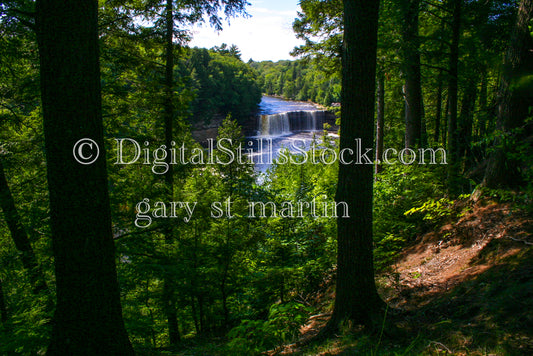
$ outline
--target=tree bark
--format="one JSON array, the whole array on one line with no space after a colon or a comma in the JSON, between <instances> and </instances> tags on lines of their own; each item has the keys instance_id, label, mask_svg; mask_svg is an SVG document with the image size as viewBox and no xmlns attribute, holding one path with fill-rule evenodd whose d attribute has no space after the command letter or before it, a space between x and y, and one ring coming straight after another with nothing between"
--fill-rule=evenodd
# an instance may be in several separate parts
<instances>
[{"instance_id":1,"label":"tree bark","mask_svg":"<svg viewBox=\"0 0 533 356\"><path fill-rule=\"evenodd\" d=\"M405 147L410 148L415 147L420 145L422 140L422 117L423 113L421 80L419 26L419 16L420 0L404 0L401 7L403 15L402 38L403 71L405 76L405 120L406 124L405 141Z\"/></svg>"},{"instance_id":2,"label":"tree bark","mask_svg":"<svg viewBox=\"0 0 533 356\"><path fill-rule=\"evenodd\" d=\"M97 17L97 1L66 2L62 0L37 0L36 5L36 21L40 60L41 95L43 115L48 183L50 195L50 220L55 268L57 299L56 309L52 322L52 335L47 355L133 355L133 350L127 336L121 313L119 286L117 280L112 232L101 108L101 96ZM100 156L92 165L83 165L73 158L73 147L81 138L90 138L99 146ZM96 156L95 147L92 143L87 149L91 148L91 155Z\"/></svg>"},{"instance_id":3,"label":"tree bark","mask_svg":"<svg viewBox=\"0 0 533 356\"><path fill-rule=\"evenodd\" d=\"M447 147L447 143L448 123L448 117L449 99L447 95L446 99L446 103L444 111L445 115L443 117L444 121L442 126L444 128L440 131L442 131L442 145L443 147Z\"/></svg>"},{"instance_id":4,"label":"tree bark","mask_svg":"<svg viewBox=\"0 0 533 356\"><path fill-rule=\"evenodd\" d=\"M453 195L458 194L460 189L459 176L460 159L458 143L457 110L458 112L458 71L459 45L461 25L462 0L449 0L452 7L452 40L450 48L449 67L448 98L448 155L449 159L448 172L448 176L447 180L449 193Z\"/></svg>"},{"instance_id":5,"label":"tree bark","mask_svg":"<svg viewBox=\"0 0 533 356\"><path fill-rule=\"evenodd\" d=\"M339 168L336 202L347 202L349 209L349 218L338 217L338 244L336 293L334 311L326 329L335 330L343 320L349 319L357 323L371 327L382 312L383 303L377 292L375 284L373 262L372 214L373 180L373 164L341 164ZM377 37L379 1L360 0L350 1L345 0L344 5L344 37L342 63L342 93L340 149L353 148L357 138L361 139L362 147L373 147L373 136L375 97Z\"/></svg>"},{"instance_id":6,"label":"tree bark","mask_svg":"<svg viewBox=\"0 0 533 356\"><path fill-rule=\"evenodd\" d=\"M477 116L477 121L478 125L477 130L477 139L485 136L487 132L487 122L488 112L487 114L488 108L487 101L488 93L487 76L486 69L483 73L481 80L481 85L479 97L479 113Z\"/></svg>"},{"instance_id":7,"label":"tree bark","mask_svg":"<svg viewBox=\"0 0 533 356\"><path fill-rule=\"evenodd\" d=\"M533 0L521 0L519 7L516 22L504 61L503 71L499 91L499 98L497 127L507 136L513 137L518 142L521 137L531 134L531 125L525 127L525 121L528 116L528 110L533 104L533 89L531 84L519 84L520 79L533 73L533 43L528 26L533 16ZM523 182L516 159L509 157L508 152L515 149L512 142L506 142L502 137L498 137L494 143L495 149L489 160L483 183L487 187L492 188L507 187L514 188L520 186ZM512 131L521 126L526 128L521 135Z\"/></svg>"},{"instance_id":8,"label":"tree bark","mask_svg":"<svg viewBox=\"0 0 533 356\"><path fill-rule=\"evenodd\" d=\"M442 73L439 73L437 90L436 107L435 118L434 141L434 146L438 146L440 139L440 128L442 116L442 102L443 86Z\"/></svg>"},{"instance_id":9,"label":"tree bark","mask_svg":"<svg viewBox=\"0 0 533 356\"><path fill-rule=\"evenodd\" d=\"M42 291L47 290L47 284L40 268L38 264L37 259L16 207L14 200L6 178L2 161L4 159L0 157L0 206L2 209L6 223L9 229L16 248L19 251L23 267L27 271L34 295Z\"/></svg>"},{"instance_id":10,"label":"tree bark","mask_svg":"<svg viewBox=\"0 0 533 356\"><path fill-rule=\"evenodd\" d=\"M168 201L173 201L174 195L174 174L170 151L172 147L173 136L174 104L174 80L173 76L174 68L174 44L173 40L174 34L174 23L173 0L167 0L165 10L165 72L164 85L165 89L164 96L164 110L165 144L168 150L169 150L166 159L169 168L165 175L165 182L167 191ZM180 341L180 337L175 298L175 282L171 272L167 270L164 276L163 300L165 307L165 312L168 324L169 338L169 344L174 345ZM165 241L170 247L174 239L174 229L172 224L167 224L165 231Z\"/></svg>"},{"instance_id":11,"label":"tree bark","mask_svg":"<svg viewBox=\"0 0 533 356\"><path fill-rule=\"evenodd\" d=\"M377 174L382 171L382 166L380 162L382 158L384 147L384 127L385 105L385 75L381 69L378 75L377 98L377 105L376 144L376 162L375 173Z\"/></svg>"},{"instance_id":12,"label":"tree bark","mask_svg":"<svg viewBox=\"0 0 533 356\"><path fill-rule=\"evenodd\" d=\"M461 161L464 161L464 172L468 171L473 161L472 160L471 150L473 119L474 111L477 95L477 78L472 75L464 91L458 125L459 134L458 141L458 147L459 157Z\"/></svg>"}]
</instances>

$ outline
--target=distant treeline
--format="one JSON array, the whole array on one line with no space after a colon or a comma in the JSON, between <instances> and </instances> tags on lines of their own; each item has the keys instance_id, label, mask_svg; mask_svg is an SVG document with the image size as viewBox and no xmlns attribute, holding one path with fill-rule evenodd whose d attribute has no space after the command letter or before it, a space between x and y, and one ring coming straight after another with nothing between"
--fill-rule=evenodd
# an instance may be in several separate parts
<instances>
[{"instance_id":1,"label":"distant treeline","mask_svg":"<svg viewBox=\"0 0 533 356\"><path fill-rule=\"evenodd\" d=\"M238 50L233 47L227 48L223 45L209 50L202 48L187 49L185 58L182 63L190 77L190 86L196 93L191 104L192 116L195 120L209 121L213 117L218 115L224 117L230 114L242 124L251 114L257 110L257 106L261 100L261 94L260 81L255 70L241 60Z\"/></svg>"},{"instance_id":2,"label":"distant treeline","mask_svg":"<svg viewBox=\"0 0 533 356\"><path fill-rule=\"evenodd\" d=\"M333 103L340 102L341 81L339 73L329 74L319 68L315 63L303 60L297 60L293 61L285 60L276 62L268 61L256 62L250 61L249 64L259 72L259 84L263 92L269 95L276 95L281 96L287 99L307 101L311 101L322 105L329 106Z\"/></svg>"}]
</instances>

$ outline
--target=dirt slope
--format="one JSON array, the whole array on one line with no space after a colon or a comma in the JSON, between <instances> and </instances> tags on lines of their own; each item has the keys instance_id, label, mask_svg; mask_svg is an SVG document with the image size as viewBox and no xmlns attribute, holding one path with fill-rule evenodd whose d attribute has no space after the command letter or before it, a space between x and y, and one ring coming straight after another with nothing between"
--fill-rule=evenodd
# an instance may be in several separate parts
<instances>
[{"instance_id":1,"label":"dirt slope","mask_svg":"<svg viewBox=\"0 0 533 356\"><path fill-rule=\"evenodd\" d=\"M508 204L502 204L487 199L480 201L462 201L456 208L463 215L454 223L449 223L419 237L412 246L404 250L391 270L377 277L381 295L391 308L390 317L402 332L400 336L381 339L366 338L356 334L349 337L343 336L324 345L286 348L282 354L320 355L397 354L417 355L421 354L434 355L450 354L459 355L533 355L533 219L529 214ZM329 313L314 316L302 330L305 338L314 335L327 320ZM323 294L324 298L331 298L332 287L329 292Z\"/></svg>"}]
</instances>

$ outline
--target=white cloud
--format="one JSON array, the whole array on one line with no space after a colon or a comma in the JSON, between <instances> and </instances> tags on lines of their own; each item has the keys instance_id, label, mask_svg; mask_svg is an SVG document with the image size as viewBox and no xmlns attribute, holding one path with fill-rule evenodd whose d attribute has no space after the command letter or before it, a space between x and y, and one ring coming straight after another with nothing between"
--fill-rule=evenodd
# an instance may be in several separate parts
<instances>
[{"instance_id":1,"label":"white cloud","mask_svg":"<svg viewBox=\"0 0 533 356\"><path fill-rule=\"evenodd\" d=\"M289 53L296 46L303 43L296 38L292 30L292 23L297 16L297 9L296 5L293 12L285 9L269 9L264 6L264 2L260 1L253 1L251 7L247 10L251 17L247 18L239 18L231 19L229 25L225 22L223 31L217 34L214 29L204 24L201 28L197 26L193 28L193 39L190 43L191 48L195 46L210 48L224 43L237 45L241 51L243 60L246 61L251 58L257 61L266 60L292 59Z\"/></svg>"}]
</instances>

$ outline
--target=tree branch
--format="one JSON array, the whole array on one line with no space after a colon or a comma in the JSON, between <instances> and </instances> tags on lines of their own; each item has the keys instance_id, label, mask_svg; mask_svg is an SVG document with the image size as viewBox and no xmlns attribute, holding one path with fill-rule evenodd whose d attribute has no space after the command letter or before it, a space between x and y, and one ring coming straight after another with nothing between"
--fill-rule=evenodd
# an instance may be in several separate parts
<instances>
[{"instance_id":1,"label":"tree branch","mask_svg":"<svg viewBox=\"0 0 533 356\"><path fill-rule=\"evenodd\" d=\"M447 13L452 14L452 11L441 5L433 3L427 0L421 0L422 3L426 4L439 9Z\"/></svg>"}]
</instances>

